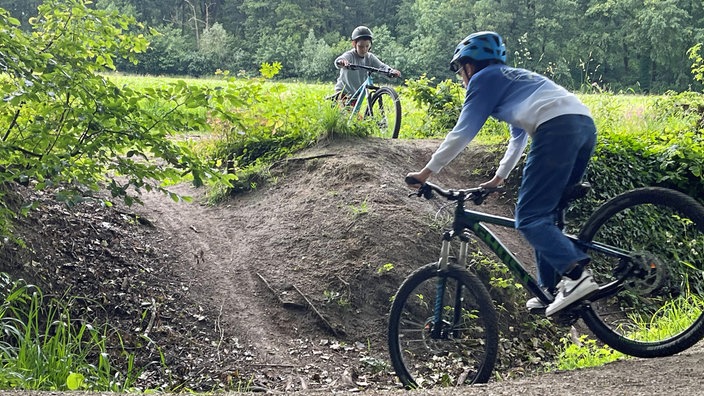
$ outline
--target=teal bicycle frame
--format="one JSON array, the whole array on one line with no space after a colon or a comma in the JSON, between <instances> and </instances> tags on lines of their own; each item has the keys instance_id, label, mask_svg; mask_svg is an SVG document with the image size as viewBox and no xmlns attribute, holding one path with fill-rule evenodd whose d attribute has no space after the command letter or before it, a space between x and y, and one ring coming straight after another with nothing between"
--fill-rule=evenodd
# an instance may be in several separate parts
<instances>
[{"instance_id":1,"label":"teal bicycle frame","mask_svg":"<svg viewBox=\"0 0 704 396\"><path fill-rule=\"evenodd\" d=\"M350 98L347 102L350 103L356 101L350 116L350 121L361 110L364 102L370 103L369 102L371 95L370 89L375 89L377 88L373 85L372 70L367 70L367 77L365 81L355 92Z\"/></svg>"}]
</instances>

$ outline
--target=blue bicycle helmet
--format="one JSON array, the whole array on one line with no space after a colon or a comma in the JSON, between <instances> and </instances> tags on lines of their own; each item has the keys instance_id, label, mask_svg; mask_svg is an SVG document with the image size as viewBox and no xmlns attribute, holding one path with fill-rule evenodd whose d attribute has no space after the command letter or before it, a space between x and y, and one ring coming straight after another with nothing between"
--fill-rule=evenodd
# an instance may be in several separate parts
<instances>
[{"instance_id":1,"label":"blue bicycle helmet","mask_svg":"<svg viewBox=\"0 0 704 396\"><path fill-rule=\"evenodd\" d=\"M456 73L463 65L471 60L475 61L492 60L498 61L502 63L506 63L506 50L505 45L501 37L498 33L490 31L484 31L471 34L459 43L456 48L452 59L450 63L450 69Z\"/></svg>"}]
</instances>

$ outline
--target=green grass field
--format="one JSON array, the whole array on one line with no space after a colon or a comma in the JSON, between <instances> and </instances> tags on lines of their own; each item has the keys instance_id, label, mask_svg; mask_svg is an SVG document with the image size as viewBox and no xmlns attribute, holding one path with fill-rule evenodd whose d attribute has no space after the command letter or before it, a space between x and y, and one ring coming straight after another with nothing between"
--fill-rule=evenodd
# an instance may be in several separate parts
<instances>
[{"instance_id":1,"label":"green grass field","mask_svg":"<svg viewBox=\"0 0 704 396\"><path fill-rule=\"evenodd\" d=\"M577 94L592 111L599 129L604 128L616 129L624 132L633 131L641 131L661 127L661 125L652 125L654 112L653 105L660 96L629 95L618 95L606 93L602 94ZM127 85L135 89L152 88L183 81L190 85L207 86L213 88L225 86L228 82L222 77L216 76L209 78L187 78L156 76L142 76L111 74L105 75L118 86ZM401 97L402 109L402 122L400 134L401 139L421 136L416 132L423 128L427 117L426 109L421 107L407 95L407 87L400 85L393 85ZM268 81L263 84L270 90L278 92L300 93L305 92L305 97L310 101L318 101L325 103L325 97L333 93L334 82L325 83L277 82ZM480 133L476 139L481 142L491 143L508 138L506 135L492 133L488 134ZM316 103L292 101L289 106L312 106ZM243 79L233 79L237 84L247 84L249 80ZM432 136L439 139L444 136Z\"/></svg>"}]
</instances>

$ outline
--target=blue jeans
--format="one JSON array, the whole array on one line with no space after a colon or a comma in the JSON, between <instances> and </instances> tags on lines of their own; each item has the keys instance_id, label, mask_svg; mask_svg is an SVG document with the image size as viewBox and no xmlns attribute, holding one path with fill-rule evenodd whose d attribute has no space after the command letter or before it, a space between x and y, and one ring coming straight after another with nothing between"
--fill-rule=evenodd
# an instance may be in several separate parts
<instances>
[{"instance_id":1,"label":"blue jeans","mask_svg":"<svg viewBox=\"0 0 704 396\"><path fill-rule=\"evenodd\" d=\"M556 225L556 210L563 193L567 187L579 183L584 175L596 143L596 128L591 117L580 115L563 115L550 120L540 125L533 136L530 150L525 164L521 186L519 190L516 212L516 227L534 248L538 272L538 281L542 287L553 289L561 277L572 264L590 259L585 253L574 246L562 233Z\"/></svg>"}]
</instances>

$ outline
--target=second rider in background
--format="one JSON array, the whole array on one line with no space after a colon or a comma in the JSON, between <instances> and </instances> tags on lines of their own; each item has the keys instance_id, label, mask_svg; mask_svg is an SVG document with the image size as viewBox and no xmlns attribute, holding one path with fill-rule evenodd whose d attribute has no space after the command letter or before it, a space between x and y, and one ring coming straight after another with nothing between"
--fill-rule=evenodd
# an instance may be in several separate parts
<instances>
[{"instance_id":1,"label":"second rider in background","mask_svg":"<svg viewBox=\"0 0 704 396\"><path fill-rule=\"evenodd\" d=\"M335 97L339 100L343 100L347 97L352 96L359 87L363 84L367 77L366 70L362 69L353 70L348 67L352 65L359 65L373 67L381 69L389 69L389 74L395 77L400 77L401 72L387 65L378 59L374 54L370 52L373 39L373 35L370 29L365 26L358 26L353 31L351 35L352 44L353 48L339 56L334 63L336 68L341 70L335 86Z\"/></svg>"}]
</instances>

